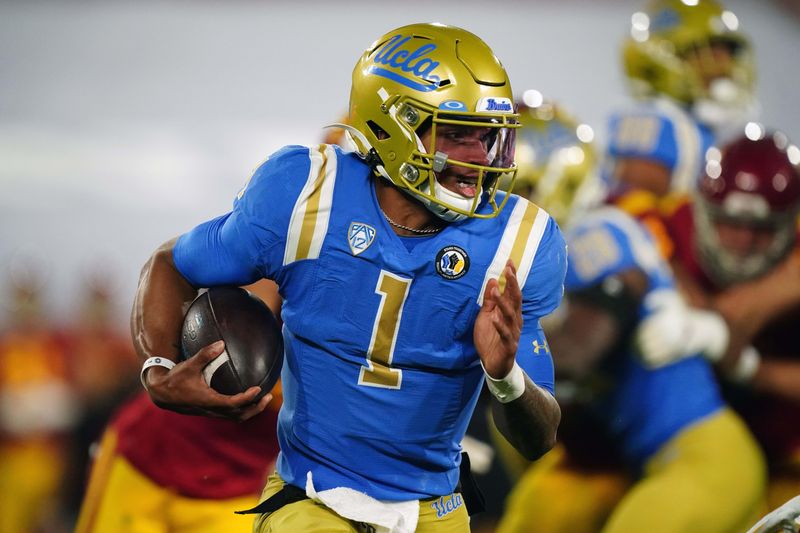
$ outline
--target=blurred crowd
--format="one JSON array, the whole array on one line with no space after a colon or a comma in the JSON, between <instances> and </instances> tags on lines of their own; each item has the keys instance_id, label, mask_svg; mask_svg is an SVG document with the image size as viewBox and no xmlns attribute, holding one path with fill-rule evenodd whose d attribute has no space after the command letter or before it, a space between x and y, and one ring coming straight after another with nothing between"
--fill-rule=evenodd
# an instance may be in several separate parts
<instances>
[{"instance_id":1,"label":"blurred crowd","mask_svg":"<svg viewBox=\"0 0 800 533\"><path fill-rule=\"evenodd\" d=\"M44 277L33 264L23 271L6 272L2 289L8 319L0 325L0 498L3 502L0 518L0 531L5 533L29 531L53 532L70 531L82 499L93 449L114 408L138 389L139 362L133 350L127 326L116 318L110 280L100 275L86 281L81 289L81 301L76 302L69 323L53 323L47 311L48 293Z\"/></svg>"},{"instance_id":2,"label":"blurred crowd","mask_svg":"<svg viewBox=\"0 0 800 533\"><path fill-rule=\"evenodd\" d=\"M795 328L800 315L800 259L797 222L800 209L800 150L783 134L759 122L752 44L735 15L713 0L655 0L633 15L621 59L634 96L629 110L610 110L605 146L597 146L594 129L569 113L569 103L531 88L518 93L522 126L517 135L515 192L546 208L564 229L571 252L565 303L544 325L552 350L563 418L558 446L535 464L523 460L495 431L482 397L464 443L486 501L486 512L472 519L474 531L615 532L659 530L656 524L671 524L672 531L742 531L800 493L800 347ZM87 281L69 325L52 326L42 303L47 286L33 275L7 276L3 294L12 312L0 330L0 533L65 532L76 524L100 438L115 409L141 391L138 374L141 362L132 349L127 326L111 320L111 291L102 278ZM236 498L240 508L255 497L277 450L268 446L252 482L222 494L201 490L187 497L207 500ZM335 128L325 141L348 147L348 138ZM278 310L274 292L259 293ZM198 441L181 444L183 450L205 445ZM166 484L140 468L157 486ZM792 515L781 517L791 532ZM81 531L105 531L86 524Z\"/></svg>"}]
</instances>

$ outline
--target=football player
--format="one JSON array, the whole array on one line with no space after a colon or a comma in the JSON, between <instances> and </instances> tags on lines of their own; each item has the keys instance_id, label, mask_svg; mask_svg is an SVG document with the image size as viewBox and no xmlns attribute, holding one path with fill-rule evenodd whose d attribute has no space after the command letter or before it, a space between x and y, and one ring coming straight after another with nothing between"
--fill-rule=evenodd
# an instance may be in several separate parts
<instances>
[{"instance_id":1,"label":"football player","mask_svg":"<svg viewBox=\"0 0 800 533\"><path fill-rule=\"evenodd\" d=\"M562 227L566 227L569 219L573 218L597 200L600 190L596 172L596 151L593 143L594 135L592 128L571 116L561 104L544 98L538 90L530 89L524 93L517 105L519 110L521 127L517 130L517 142L515 158L518 169L513 192L527 198L535 204L545 208Z\"/></svg>"},{"instance_id":2,"label":"football player","mask_svg":"<svg viewBox=\"0 0 800 533\"><path fill-rule=\"evenodd\" d=\"M688 531L721 532L743 530L761 514L765 472L759 448L738 416L724 404L709 362L701 354L719 348L720 319L713 313L688 309L678 294L672 274L644 226L614 206L602 206L587 213L568 231L569 259L562 321L548 332L557 378L570 378L576 387L569 403L564 405L564 420L559 434L561 445L524 473L509 497L499 532L583 532L626 533L632 531L665 532ZM645 323L668 325L665 342L677 336L686 341L673 349L681 351L670 365L650 359L641 346L637 330Z\"/></svg>"},{"instance_id":3,"label":"football player","mask_svg":"<svg viewBox=\"0 0 800 533\"><path fill-rule=\"evenodd\" d=\"M693 305L717 309L729 320L731 336L728 349L712 357L728 380L739 385L730 389L732 401L746 419L766 453L770 470L769 503L772 509L800 492L800 432L795 422L800 416L800 394L797 385L800 374L800 354L796 330L800 314L800 255L798 251L797 218L800 205L800 150L780 132L771 132L751 123L742 135L719 150L711 151L696 199L679 206L667 222L675 247L674 268Z\"/></svg>"},{"instance_id":4,"label":"football player","mask_svg":"<svg viewBox=\"0 0 800 533\"><path fill-rule=\"evenodd\" d=\"M287 147L270 156L238 194L230 211L159 247L144 268L133 310L132 324L136 346L143 357L159 357L163 366L149 366L143 377L152 401L167 408L246 419L263 410L268 399L254 404L257 387L235 396L217 395L201 378L201 367L221 354L222 346L211 345L186 362L175 363L182 310L201 287L247 283L262 276L277 281L283 300L285 355L282 377L284 400L278 420L279 458L255 512L258 531L356 531L365 525L403 531L469 531L469 518L459 484L460 443L484 381L492 391L495 419L509 441L531 459L551 448L561 413L552 395L552 358L531 346L546 343L538 320L560 304L566 265L565 243L555 222L534 204L501 190L502 176L514 173L514 134L518 119L507 74L488 45L468 31L440 24L416 24L396 29L377 39L363 54L353 70L348 132L358 149L350 154L330 145Z\"/></svg>"},{"instance_id":5,"label":"football player","mask_svg":"<svg viewBox=\"0 0 800 533\"><path fill-rule=\"evenodd\" d=\"M252 520L234 514L234 510L254 506L265 479L274 466L278 451L276 431L277 409L269 408L245 422L185 415L160 409L142 392L118 408L103 435L94 457L90 476L75 529L76 533L100 533L113 531L209 533L250 532ZM263 300L278 314L281 307L275 284L264 280L246 288Z\"/></svg>"},{"instance_id":6,"label":"football player","mask_svg":"<svg viewBox=\"0 0 800 533\"><path fill-rule=\"evenodd\" d=\"M753 94L753 66L750 42L740 30L737 17L714 0L652 0L643 10L633 14L629 36L623 45L623 62L630 88L637 101L632 109L614 114L609 121L608 143L602 173L614 203L644 222L655 236L663 254L670 255L671 247L658 214L670 193L684 193L694 190L701 174L706 150L733 130L737 130L754 114L756 106Z\"/></svg>"}]
</instances>

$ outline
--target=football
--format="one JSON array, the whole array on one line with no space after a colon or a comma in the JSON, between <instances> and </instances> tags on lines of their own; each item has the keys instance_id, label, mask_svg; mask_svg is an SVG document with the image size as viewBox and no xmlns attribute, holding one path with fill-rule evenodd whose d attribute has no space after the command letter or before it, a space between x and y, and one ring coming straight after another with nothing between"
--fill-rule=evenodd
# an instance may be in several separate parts
<instances>
[{"instance_id":1,"label":"football","mask_svg":"<svg viewBox=\"0 0 800 533\"><path fill-rule=\"evenodd\" d=\"M198 296L191 304L184 318L181 337L181 351L185 359L193 356L202 348L219 340L225 341L225 351L206 366L203 372L206 381L215 391L228 395L240 393L255 385L262 388L259 398L271 390L280 376L283 358L283 340L278 321L271 311L261 300L240 287L214 287Z\"/></svg>"}]
</instances>

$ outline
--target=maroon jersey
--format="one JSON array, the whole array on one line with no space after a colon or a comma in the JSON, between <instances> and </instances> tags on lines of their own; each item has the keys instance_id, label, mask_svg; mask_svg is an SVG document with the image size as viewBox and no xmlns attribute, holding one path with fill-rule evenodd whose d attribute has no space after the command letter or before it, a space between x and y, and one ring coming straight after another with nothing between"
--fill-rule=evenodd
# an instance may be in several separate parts
<instances>
[{"instance_id":1,"label":"maroon jersey","mask_svg":"<svg viewBox=\"0 0 800 533\"><path fill-rule=\"evenodd\" d=\"M111 423L118 436L118 452L142 473L159 485L171 489L184 496L203 499L222 499L259 494L278 454L278 446L276 432L277 414L271 405L256 417L244 422L198 416L183 415L162 409L154 405L144 392L122 406Z\"/></svg>"},{"instance_id":2,"label":"maroon jersey","mask_svg":"<svg viewBox=\"0 0 800 533\"><path fill-rule=\"evenodd\" d=\"M727 399L745 419L766 453L771 467L779 467L788 463L800 464L800 414L800 404L771 394L729 389L727 393ZM674 259L689 276L704 289L713 294L720 291L705 273L697 256L694 240L694 225L691 204L687 202L674 211L667 219L667 226L674 245ZM773 358L791 358L800 361L800 344L797 340L797 326L800 322L800 305L767 325L754 340L753 344L763 356Z\"/></svg>"}]
</instances>

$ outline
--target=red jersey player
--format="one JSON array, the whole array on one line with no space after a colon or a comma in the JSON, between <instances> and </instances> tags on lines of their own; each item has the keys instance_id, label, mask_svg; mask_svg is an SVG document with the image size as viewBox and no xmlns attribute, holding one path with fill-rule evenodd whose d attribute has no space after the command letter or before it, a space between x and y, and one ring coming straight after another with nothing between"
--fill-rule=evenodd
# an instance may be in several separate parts
<instances>
[{"instance_id":1,"label":"red jersey player","mask_svg":"<svg viewBox=\"0 0 800 533\"><path fill-rule=\"evenodd\" d=\"M800 491L800 386L800 343L797 336L797 326L800 322L800 241L797 234L797 219L800 206L800 150L780 132L767 132L752 122L744 134L719 150L709 150L706 168L696 199L679 206L666 220L674 245L673 265L677 276L693 305L716 308L727 320L731 329L727 353L717 355L718 368L732 383L729 398L749 423L767 455L770 468L769 506L776 507Z\"/></svg>"}]
</instances>

